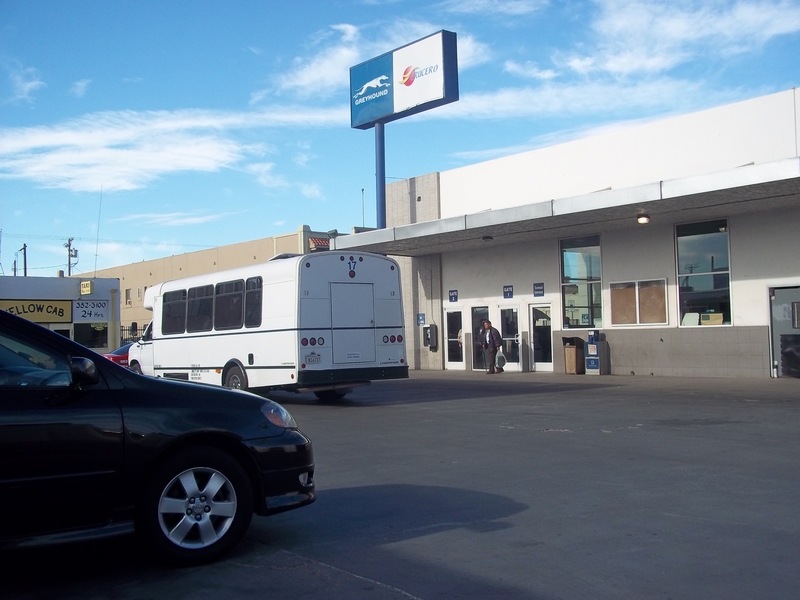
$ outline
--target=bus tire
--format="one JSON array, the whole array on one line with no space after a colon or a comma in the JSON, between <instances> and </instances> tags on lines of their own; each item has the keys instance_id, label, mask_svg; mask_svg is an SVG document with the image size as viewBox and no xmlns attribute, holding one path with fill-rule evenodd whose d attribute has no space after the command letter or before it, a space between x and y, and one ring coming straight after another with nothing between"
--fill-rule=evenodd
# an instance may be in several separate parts
<instances>
[{"instance_id":1,"label":"bus tire","mask_svg":"<svg viewBox=\"0 0 800 600\"><path fill-rule=\"evenodd\" d=\"M141 375L142 374L142 370L138 362L134 362L129 365L130 370L131 370L136 373Z\"/></svg>"},{"instance_id":2,"label":"bus tire","mask_svg":"<svg viewBox=\"0 0 800 600\"><path fill-rule=\"evenodd\" d=\"M240 389L245 391L249 389L247 379L245 374L241 367L235 365L232 366L226 371L223 383L224 386L231 389Z\"/></svg>"},{"instance_id":3,"label":"bus tire","mask_svg":"<svg viewBox=\"0 0 800 600\"><path fill-rule=\"evenodd\" d=\"M345 397L349 390L322 390L315 392L316 398L321 401L326 402L341 400Z\"/></svg>"}]
</instances>

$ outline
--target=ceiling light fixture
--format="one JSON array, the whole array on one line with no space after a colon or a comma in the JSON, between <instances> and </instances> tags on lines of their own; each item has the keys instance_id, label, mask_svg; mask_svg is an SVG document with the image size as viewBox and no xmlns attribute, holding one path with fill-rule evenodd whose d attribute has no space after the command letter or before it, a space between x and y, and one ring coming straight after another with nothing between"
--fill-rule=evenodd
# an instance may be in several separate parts
<instances>
[{"instance_id":1,"label":"ceiling light fixture","mask_svg":"<svg viewBox=\"0 0 800 600\"><path fill-rule=\"evenodd\" d=\"M650 218L649 214L645 213L642 213L637 216L637 223L640 224L649 224L650 222Z\"/></svg>"}]
</instances>

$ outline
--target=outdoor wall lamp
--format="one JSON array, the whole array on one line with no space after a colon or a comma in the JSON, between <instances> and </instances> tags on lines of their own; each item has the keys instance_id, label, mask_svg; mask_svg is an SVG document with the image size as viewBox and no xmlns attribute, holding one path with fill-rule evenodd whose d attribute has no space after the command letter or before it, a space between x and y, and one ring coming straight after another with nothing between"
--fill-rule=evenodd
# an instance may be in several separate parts
<instances>
[{"instance_id":1,"label":"outdoor wall lamp","mask_svg":"<svg viewBox=\"0 0 800 600\"><path fill-rule=\"evenodd\" d=\"M637 217L637 223L640 224L649 224L650 220L650 218L649 214L645 213L640 213Z\"/></svg>"}]
</instances>

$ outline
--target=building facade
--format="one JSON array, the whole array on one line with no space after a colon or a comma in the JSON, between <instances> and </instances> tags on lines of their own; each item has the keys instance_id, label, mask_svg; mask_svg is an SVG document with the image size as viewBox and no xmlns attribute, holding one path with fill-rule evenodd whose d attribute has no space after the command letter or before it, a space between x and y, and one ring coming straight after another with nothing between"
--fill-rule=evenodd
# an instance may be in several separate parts
<instances>
[{"instance_id":1,"label":"building facade","mask_svg":"<svg viewBox=\"0 0 800 600\"><path fill-rule=\"evenodd\" d=\"M119 280L115 278L13 277L0 277L0 309L30 320L80 343L100 353L108 352L120 346L120 289Z\"/></svg>"},{"instance_id":2,"label":"building facade","mask_svg":"<svg viewBox=\"0 0 800 600\"><path fill-rule=\"evenodd\" d=\"M368 250L402 257L409 365L417 369L486 369L476 339L482 319L489 318L502 334L508 371L570 371L582 371L628 375L763 377L800 377L800 157L800 100L793 90L695 113L611 129L562 144L387 185L387 228L335 238L332 248ZM428 342L431 324L439 339Z\"/></svg>"}]
</instances>

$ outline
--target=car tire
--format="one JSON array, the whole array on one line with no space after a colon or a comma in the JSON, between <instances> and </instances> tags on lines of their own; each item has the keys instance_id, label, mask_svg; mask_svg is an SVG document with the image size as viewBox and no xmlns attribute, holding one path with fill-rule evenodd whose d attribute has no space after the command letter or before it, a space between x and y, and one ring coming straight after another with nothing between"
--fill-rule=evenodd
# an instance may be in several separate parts
<instances>
[{"instance_id":1,"label":"car tire","mask_svg":"<svg viewBox=\"0 0 800 600\"><path fill-rule=\"evenodd\" d=\"M137 533L147 548L163 561L179 566L193 566L214 561L230 551L240 542L251 522L254 504L252 485L244 469L236 459L221 450L205 446L188 448L170 457L158 467L145 486L142 500L138 508L137 521Z\"/></svg>"},{"instance_id":2,"label":"car tire","mask_svg":"<svg viewBox=\"0 0 800 600\"><path fill-rule=\"evenodd\" d=\"M243 370L238 366L232 366L226 371L223 386L232 389L240 389L245 391L248 390L248 383L247 378Z\"/></svg>"},{"instance_id":3,"label":"car tire","mask_svg":"<svg viewBox=\"0 0 800 600\"><path fill-rule=\"evenodd\" d=\"M130 370L140 375L142 374L142 370L138 362L134 362L129 365Z\"/></svg>"}]
</instances>

